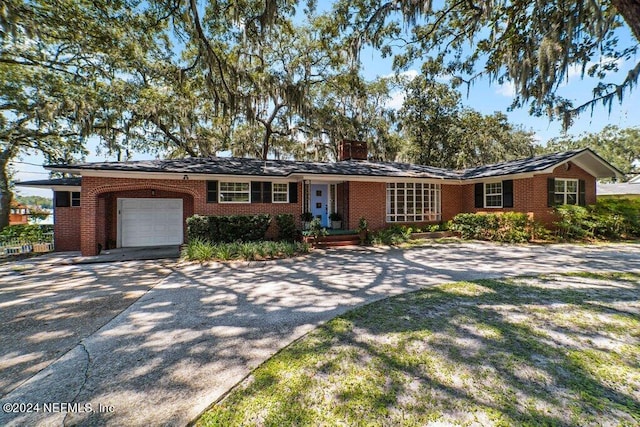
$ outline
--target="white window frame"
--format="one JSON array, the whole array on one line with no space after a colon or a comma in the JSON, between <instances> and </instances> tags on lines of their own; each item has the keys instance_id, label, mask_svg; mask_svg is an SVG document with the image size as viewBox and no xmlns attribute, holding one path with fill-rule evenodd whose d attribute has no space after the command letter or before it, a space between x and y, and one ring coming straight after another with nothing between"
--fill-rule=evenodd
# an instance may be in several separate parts
<instances>
[{"instance_id":1,"label":"white window frame","mask_svg":"<svg viewBox=\"0 0 640 427\"><path fill-rule=\"evenodd\" d=\"M286 183L272 182L272 203L289 203L289 183ZM284 200L276 200L276 194L282 195L282 194L286 195ZM276 191L276 186L284 186L284 190L278 191Z\"/></svg>"},{"instance_id":2,"label":"white window frame","mask_svg":"<svg viewBox=\"0 0 640 427\"><path fill-rule=\"evenodd\" d=\"M579 196L580 191L579 184L579 180L570 178L555 178L554 183L554 204L556 200L555 196L559 195L563 195L563 204L567 205L567 195L575 195L575 205L580 205ZM567 191L568 185L566 185L570 182L574 182L576 190L575 192L571 192ZM563 182L563 186L564 190L560 192L557 189L557 182Z\"/></svg>"},{"instance_id":3,"label":"white window frame","mask_svg":"<svg viewBox=\"0 0 640 427\"><path fill-rule=\"evenodd\" d=\"M496 182L492 182L484 183L484 194L483 198L484 202L484 208L491 209L498 209L503 208L504 202L504 193L503 184L501 180ZM489 205L487 202L489 196L500 196L500 202L499 206ZM496 192L489 193L488 186L492 185L496 185L498 183L500 191Z\"/></svg>"},{"instance_id":4,"label":"white window frame","mask_svg":"<svg viewBox=\"0 0 640 427\"><path fill-rule=\"evenodd\" d=\"M410 182L388 182L386 185L386 223L392 223L435 222L440 221L442 213L441 208L441 185L436 183ZM408 190L411 190L412 194L410 196ZM400 210L404 211L401 213L397 212Z\"/></svg>"},{"instance_id":5,"label":"white window frame","mask_svg":"<svg viewBox=\"0 0 640 427\"><path fill-rule=\"evenodd\" d=\"M251 203L251 186L250 182L228 181L220 181L218 184L218 199L219 203L230 204L234 203L239 204L247 204ZM247 201L224 200L223 198L223 194L247 194ZM246 186L246 190L223 190L223 185L229 184Z\"/></svg>"}]
</instances>

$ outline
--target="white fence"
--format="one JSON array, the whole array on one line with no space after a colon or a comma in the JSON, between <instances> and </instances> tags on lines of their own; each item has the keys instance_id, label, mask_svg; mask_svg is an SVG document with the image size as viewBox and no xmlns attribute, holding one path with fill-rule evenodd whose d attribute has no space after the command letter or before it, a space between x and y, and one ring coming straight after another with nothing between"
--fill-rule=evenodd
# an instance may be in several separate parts
<instances>
[{"instance_id":1,"label":"white fence","mask_svg":"<svg viewBox=\"0 0 640 427\"><path fill-rule=\"evenodd\" d=\"M42 253L49 252L54 250L53 237L53 233L48 233L47 238L40 242L28 242L17 239L13 239L2 242L0 242L0 257L4 257L28 253Z\"/></svg>"}]
</instances>

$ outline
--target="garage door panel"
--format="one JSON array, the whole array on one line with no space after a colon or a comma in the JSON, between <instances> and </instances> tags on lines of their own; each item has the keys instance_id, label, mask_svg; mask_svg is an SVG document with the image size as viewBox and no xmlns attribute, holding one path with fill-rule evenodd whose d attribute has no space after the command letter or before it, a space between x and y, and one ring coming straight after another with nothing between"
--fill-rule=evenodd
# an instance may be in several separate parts
<instances>
[{"instance_id":1,"label":"garage door panel","mask_svg":"<svg viewBox=\"0 0 640 427\"><path fill-rule=\"evenodd\" d=\"M183 240L183 199L121 199L121 243L123 247L150 246L181 244Z\"/></svg>"}]
</instances>

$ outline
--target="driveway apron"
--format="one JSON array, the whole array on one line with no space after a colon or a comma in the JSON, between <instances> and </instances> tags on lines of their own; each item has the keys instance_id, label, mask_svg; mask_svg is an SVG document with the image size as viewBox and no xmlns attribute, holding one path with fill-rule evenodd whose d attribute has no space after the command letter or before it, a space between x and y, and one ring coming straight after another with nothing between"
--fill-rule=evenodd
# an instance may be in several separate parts
<instances>
[{"instance_id":1,"label":"driveway apron","mask_svg":"<svg viewBox=\"0 0 640 427\"><path fill-rule=\"evenodd\" d=\"M75 344L59 346L67 350L53 361L52 357L39 359L37 368L25 369L30 364L28 355L22 364L23 380L12 380L15 371L5 367L7 358L20 357L18 344L15 355L0 354L0 379L5 391L0 403L40 404L40 411L9 413L0 410L0 425L186 425L260 364L280 349L318 325L354 307L394 295L449 281L570 271L640 271L639 246L634 244L592 246L570 245L536 246L516 246L481 243L436 244L407 250L384 248L360 248L320 251L301 259L266 262L174 266L172 273L161 279L166 270L147 274L161 280L151 285L134 272L128 281L106 285L98 278L85 286L106 286L104 295L122 292L139 282L135 301L90 334L75 333ZM55 280L48 284L33 282L25 275L23 284L29 295L57 291ZM5 297L6 281L16 277L7 273L2 279L0 304L15 304L11 298L24 298L18 289ZM2 314L2 340L15 329L6 330L6 323L18 321ZM89 319L96 316L79 308L67 315ZM82 266L82 274L98 275L99 266ZM32 335L15 337L24 343L35 341ZM59 333L47 339L64 341L67 337ZM29 317L30 311L24 310L13 313ZM78 282L90 280L79 273ZM77 293L81 299L90 289Z\"/></svg>"}]
</instances>

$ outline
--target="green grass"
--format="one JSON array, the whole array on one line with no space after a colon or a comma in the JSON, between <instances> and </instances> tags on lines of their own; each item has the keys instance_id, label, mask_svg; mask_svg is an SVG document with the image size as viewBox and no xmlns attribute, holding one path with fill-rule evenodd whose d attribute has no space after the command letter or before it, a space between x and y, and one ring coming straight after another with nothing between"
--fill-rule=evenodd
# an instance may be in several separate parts
<instances>
[{"instance_id":1,"label":"green grass","mask_svg":"<svg viewBox=\"0 0 640 427\"><path fill-rule=\"evenodd\" d=\"M447 284L377 302L354 310L327 323L286 348L258 368L223 400L204 415L197 424L211 426L258 425L271 426L294 425L394 425L421 426L434 421L459 425L597 425L639 425L640 418L640 275L581 273L501 280L485 280Z\"/></svg>"}]
</instances>

